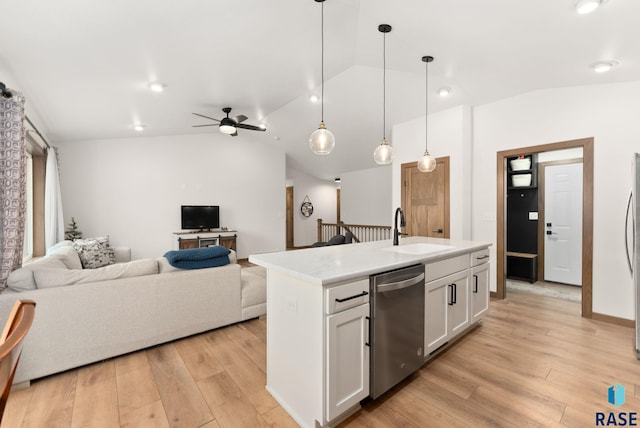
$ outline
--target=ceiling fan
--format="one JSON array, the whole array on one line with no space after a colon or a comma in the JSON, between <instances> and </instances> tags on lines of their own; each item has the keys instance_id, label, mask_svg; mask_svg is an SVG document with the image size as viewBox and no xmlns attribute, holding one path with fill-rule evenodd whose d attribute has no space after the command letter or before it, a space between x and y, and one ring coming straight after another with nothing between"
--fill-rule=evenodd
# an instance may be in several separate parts
<instances>
[{"instance_id":1,"label":"ceiling fan","mask_svg":"<svg viewBox=\"0 0 640 428\"><path fill-rule=\"evenodd\" d=\"M232 109L231 107L226 107L221 110L226 113L226 117L222 119L218 119L197 113L193 113L194 115L215 121L215 124L195 125L192 127L197 127L218 126L220 131L220 132L233 136L238 136L237 129L244 129L256 131L266 131L266 127L250 125L242 123L248 118L243 115L228 117Z\"/></svg>"}]
</instances>

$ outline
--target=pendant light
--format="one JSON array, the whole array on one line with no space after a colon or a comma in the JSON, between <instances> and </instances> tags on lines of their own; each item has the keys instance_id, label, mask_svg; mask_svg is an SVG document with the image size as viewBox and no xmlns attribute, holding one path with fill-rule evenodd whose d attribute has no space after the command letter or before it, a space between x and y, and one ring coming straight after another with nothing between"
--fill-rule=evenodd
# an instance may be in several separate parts
<instances>
[{"instance_id":1,"label":"pendant light","mask_svg":"<svg viewBox=\"0 0 640 428\"><path fill-rule=\"evenodd\" d=\"M422 60L426 65L426 84L425 107L425 151L423 157L418 160L417 165L418 169L422 172L432 172L436 167L436 159L429 154L427 146L428 134L427 136L428 128L428 64L435 59L431 56L423 56Z\"/></svg>"},{"instance_id":2,"label":"pendant light","mask_svg":"<svg viewBox=\"0 0 640 428\"><path fill-rule=\"evenodd\" d=\"M389 164L393 161L394 156L392 147L387 143L386 136L386 33L389 33L393 28L387 24L380 24L377 30L383 33L383 138L381 144L374 150L374 159L376 163L384 165Z\"/></svg>"},{"instance_id":3,"label":"pendant light","mask_svg":"<svg viewBox=\"0 0 640 428\"><path fill-rule=\"evenodd\" d=\"M318 129L312 133L309 139L309 147L315 154L322 155L327 155L332 151L335 145L335 139L333 135L326 127L323 119L324 107L323 109L324 93L324 0L316 0L314 1L322 3L321 12L321 89L321 120Z\"/></svg>"}]
</instances>

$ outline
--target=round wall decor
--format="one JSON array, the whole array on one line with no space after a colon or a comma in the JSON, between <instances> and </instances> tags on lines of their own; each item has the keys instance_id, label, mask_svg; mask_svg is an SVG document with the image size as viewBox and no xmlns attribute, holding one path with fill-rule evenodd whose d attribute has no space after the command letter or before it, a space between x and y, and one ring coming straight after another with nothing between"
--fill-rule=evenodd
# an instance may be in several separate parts
<instances>
[{"instance_id":1,"label":"round wall decor","mask_svg":"<svg viewBox=\"0 0 640 428\"><path fill-rule=\"evenodd\" d=\"M308 217L312 215L313 211L313 205L309 199L307 194L304 199L300 209L303 216Z\"/></svg>"}]
</instances>

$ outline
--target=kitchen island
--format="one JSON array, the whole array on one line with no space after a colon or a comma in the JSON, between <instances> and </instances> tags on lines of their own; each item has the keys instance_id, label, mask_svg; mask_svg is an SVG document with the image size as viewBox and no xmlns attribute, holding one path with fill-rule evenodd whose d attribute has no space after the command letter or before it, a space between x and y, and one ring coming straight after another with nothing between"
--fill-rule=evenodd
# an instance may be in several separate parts
<instances>
[{"instance_id":1,"label":"kitchen island","mask_svg":"<svg viewBox=\"0 0 640 428\"><path fill-rule=\"evenodd\" d=\"M489 242L482 242L416 237L402 239L399 246L393 246L390 240L254 255L249 256L249 261L267 268L267 389L293 418L303 427L332 426L359 408L361 400L369 396L370 276L419 264L425 265L424 284L424 348L420 350L425 361L474 325L487 310L489 299Z\"/></svg>"}]
</instances>

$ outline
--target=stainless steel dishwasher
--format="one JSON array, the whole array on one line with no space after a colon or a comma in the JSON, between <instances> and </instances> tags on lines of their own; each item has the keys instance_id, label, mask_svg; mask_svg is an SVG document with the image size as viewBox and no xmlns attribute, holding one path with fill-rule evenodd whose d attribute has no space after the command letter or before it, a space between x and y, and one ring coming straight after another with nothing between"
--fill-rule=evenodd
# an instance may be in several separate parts
<instances>
[{"instance_id":1,"label":"stainless steel dishwasher","mask_svg":"<svg viewBox=\"0 0 640 428\"><path fill-rule=\"evenodd\" d=\"M370 339L371 350L370 357L370 397L375 399L419 368L424 362L425 266L420 264L372 276L370 280L371 302L370 312L371 316Z\"/></svg>"}]
</instances>

